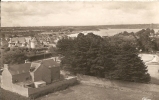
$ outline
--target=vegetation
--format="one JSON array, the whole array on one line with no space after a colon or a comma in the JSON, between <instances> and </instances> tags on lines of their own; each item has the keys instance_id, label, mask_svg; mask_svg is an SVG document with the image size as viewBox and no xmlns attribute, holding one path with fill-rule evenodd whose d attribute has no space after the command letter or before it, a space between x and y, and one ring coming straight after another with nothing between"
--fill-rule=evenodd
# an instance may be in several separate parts
<instances>
[{"instance_id":1,"label":"vegetation","mask_svg":"<svg viewBox=\"0 0 159 100\"><path fill-rule=\"evenodd\" d=\"M47 26L31 27L1 27L1 31L0 35L1 34L5 34L6 37L10 37L25 36L34 36L38 33L49 31L50 32L59 32L57 33L66 32L64 33L75 31L85 31L92 30L107 29L111 28L112 29L140 29L152 27L155 29L158 29L159 28L159 24L151 24L151 27L150 24L125 24L123 25L106 25L90 26ZM1 35L0 36L1 39Z\"/></svg>"},{"instance_id":2,"label":"vegetation","mask_svg":"<svg viewBox=\"0 0 159 100\"><path fill-rule=\"evenodd\" d=\"M52 56L51 53L45 53L44 55L44 52L48 49L46 48L38 48L32 49L32 48L16 47L12 48L6 47L3 49L3 62L5 64L19 64L24 63L27 58L29 61L39 60L44 58L48 58ZM1 61L1 57L0 60ZM0 62L1 64L2 62Z\"/></svg>"},{"instance_id":3,"label":"vegetation","mask_svg":"<svg viewBox=\"0 0 159 100\"><path fill-rule=\"evenodd\" d=\"M153 53L157 51L159 51L159 39L156 37L151 37L151 34L154 34L154 30L152 29L146 28L148 29L143 29L135 33L131 32L133 33L130 33L126 32L126 31L122 33L117 34L112 38L124 38L122 39L128 42L132 42L133 44L136 48L137 49L141 51L139 52Z\"/></svg>"},{"instance_id":4,"label":"vegetation","mask_svg":"<svg viewBox=\"0 0 159 100\"><path fill-rule=\"evenodd\" d=\"M154 33L154 31L149 29L144 30L144 29L136 33L130 33L126 32L120 33L114 36L105 38L105 39L93 34L94 33L90 33L86 35L80 33L76 39L71 39L65 38L59 41L57 45L57 48L51 47L48 48L48 51L53 55L57 55L56 51L65 57L62 60L62 64L65 65L71 65L70 70L75 73L79 73L101 77L104 77L112 79L117 79L129 81L146 82L150 80L149 74L147 72L147 68L143 63L138 56L139 49L143 51L141 52L154 52L158 50L159 50L158 46L159 41L155 38L150 38L150 33ZM13 48L11 49L4 46L5 47L3 55L4 63L12 64L16 64L23 63L28 58L33 59L40 58L44 58L50 55L51 54L42 55L37 49L19 48ZM5 37L3 33L0 37ZM3 43L5 43L5 41L3 38Z\"/></svg>"},{"instance_id":5,"label":"vegetation","mask_svg":"<svg viewBox=\"0 0 159 100\"><path fill-rule=\"evenodd\" d=\"M142 30L136 33L136 38L138 43L139 49L140 49L144 52L154 52L159 50L158 46L159 44L158 39L155 37L150 37L152 33L153 34L154 34L154 30L146 29L147 30L143 29Z\"/></svg>"},{"instance_id":6,"label":"vegetation","mask_svg":"<svg viewBox=\"0 0 159 100\"><path fill-rule=\"evenodd\" d=\"M138 50L136 50L136 44L132 41L128 41L119 36L115 36L108 38L103 39L99 36L92 34L94 33L89 33L85 35L81 33L75 39L71 39L65 38L61 40L57 43L58 52L64 56L62 60L62 65L70 65L70 71L74 73L78 73L100 77L105 77L111 79L116 79L128 81L137 82L149 82L150 80L150 76L147 72L147 66L145 66L138 56Z\"/></svg>"}]
</instances>

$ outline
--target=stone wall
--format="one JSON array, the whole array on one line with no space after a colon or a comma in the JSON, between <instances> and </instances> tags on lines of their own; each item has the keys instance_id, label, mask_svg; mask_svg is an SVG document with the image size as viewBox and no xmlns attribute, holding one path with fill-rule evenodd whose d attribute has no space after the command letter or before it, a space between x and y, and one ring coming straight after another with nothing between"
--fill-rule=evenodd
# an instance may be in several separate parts
<instances>
[{"instance_id":1,"label":"stone wall","mask_svg":"<svg viewBox=\"0 0 159 100\"><path fill-rule=\"evenodd\" d=\"M61 90L65 89L69 86L75 84L77 82L77 78L75 77L71 77L73 78L66 79L62 81L55 82L51 84L47 85L43 87L35 88L30 88L28 89L28 93L29 97L34 98L44 95L46 95L46 94Z\"/></svg>"},{"instance_id":2,"label":"stone wall","mask_svg":"<svg viewBox=\"0 0 159 100\"><path fill-rule=\"evenodd\" d=\"M14 92L26 97L30 96L28 94L28 88L25 88L21 86L16 84L12 84L12 92Z\"/></svg>"},{"instance_id":3,"label":"stone wall","mask_svg":"<svg viewBox=\"0 0 159 100\"><path fill-rule=\"evenodd\" d=\"M35 98L40 96L45 95L49 93L50 93L61 90L65 89L70 86L76 83L77 83L77 78L75 77L71 77L62 81L55 82L51 84L47 85L43 87L35 88L26 88L17 84L12 84L11 82L11 86L10 88L6 88L2 86L2 88L6 89L4 90L8 90L10 91L21 95L27 97Z\"/></svg>"}]
</instances>

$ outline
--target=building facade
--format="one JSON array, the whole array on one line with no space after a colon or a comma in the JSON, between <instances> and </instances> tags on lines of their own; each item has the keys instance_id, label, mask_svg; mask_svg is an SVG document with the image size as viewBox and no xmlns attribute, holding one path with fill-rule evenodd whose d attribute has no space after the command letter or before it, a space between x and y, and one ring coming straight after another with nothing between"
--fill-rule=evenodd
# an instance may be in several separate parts
<instances>
[{"instance_id":1,"label":"building facade","mask_svg":"<svg viewBox=\"0 0 159 100\"><path fill-rule=\"evenodd\" d=\"M32 48L36 48L38 44L38 42L36 38L34 37L17 37L13 38L10 38L9 42L8 43L8 47L23 47Z\"/></svg>"}]
</instances>

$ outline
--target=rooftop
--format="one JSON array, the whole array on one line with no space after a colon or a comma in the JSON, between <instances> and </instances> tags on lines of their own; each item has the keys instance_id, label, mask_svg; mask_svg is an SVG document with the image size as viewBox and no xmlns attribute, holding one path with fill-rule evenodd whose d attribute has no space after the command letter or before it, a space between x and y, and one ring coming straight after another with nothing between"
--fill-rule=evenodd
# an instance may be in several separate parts
<instances>
[{"instance_id":1,"label":"rooftop","mask_svg":"<svg viewBox=\"0 0 159 100\"><path fill-rule=\"evenodd\" d=\"M59 64L55 61L52 59L44 59L46 60L41 60L30 63L18 64L12 65L8 65L8 69L12 75L20 74L25 73L29 73L31 70L34 71L37 69L38 69L39 66L44 66L48 68L55 67L59 67Z\"/></svg>"},{"instance_id":2,"label":"rooftop","mask_svg":"<svg viewBox=\"0 0 159 100\"><path fill-rule=\"evenodd\" d=\"M23 64L11 65L10 64L8 68L11 74L14 75L24 73L28 73L30 69L31 63L25 63Z\"/></svg>"}]
</instances>

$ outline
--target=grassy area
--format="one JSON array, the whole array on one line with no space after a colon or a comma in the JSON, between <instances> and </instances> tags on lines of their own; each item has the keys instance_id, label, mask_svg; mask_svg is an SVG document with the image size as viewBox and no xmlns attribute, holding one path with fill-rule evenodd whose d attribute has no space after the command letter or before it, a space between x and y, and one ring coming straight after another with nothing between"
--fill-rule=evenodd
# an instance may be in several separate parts
<instances>
[{"instance_id":1,"label":"grassy area","mask_svg":"<svg viewBox=\"0 0 159 100\"><path fill-rule=\"evenodd\" d=\"M90 86L82 84L81 84L71 87L70 88L63 91L58 92L50 94L44 97L37 99L40 100L142 100L143 97L145 97L152 100L158 100L159 96L159 92L158 94L149 93L147 92L143 92L134 90L131 91L122 89L123 90L121 90L114 88L109 87L109 88L104 87L104 88L102 87Z\"/></svg>"}]
</instances>

